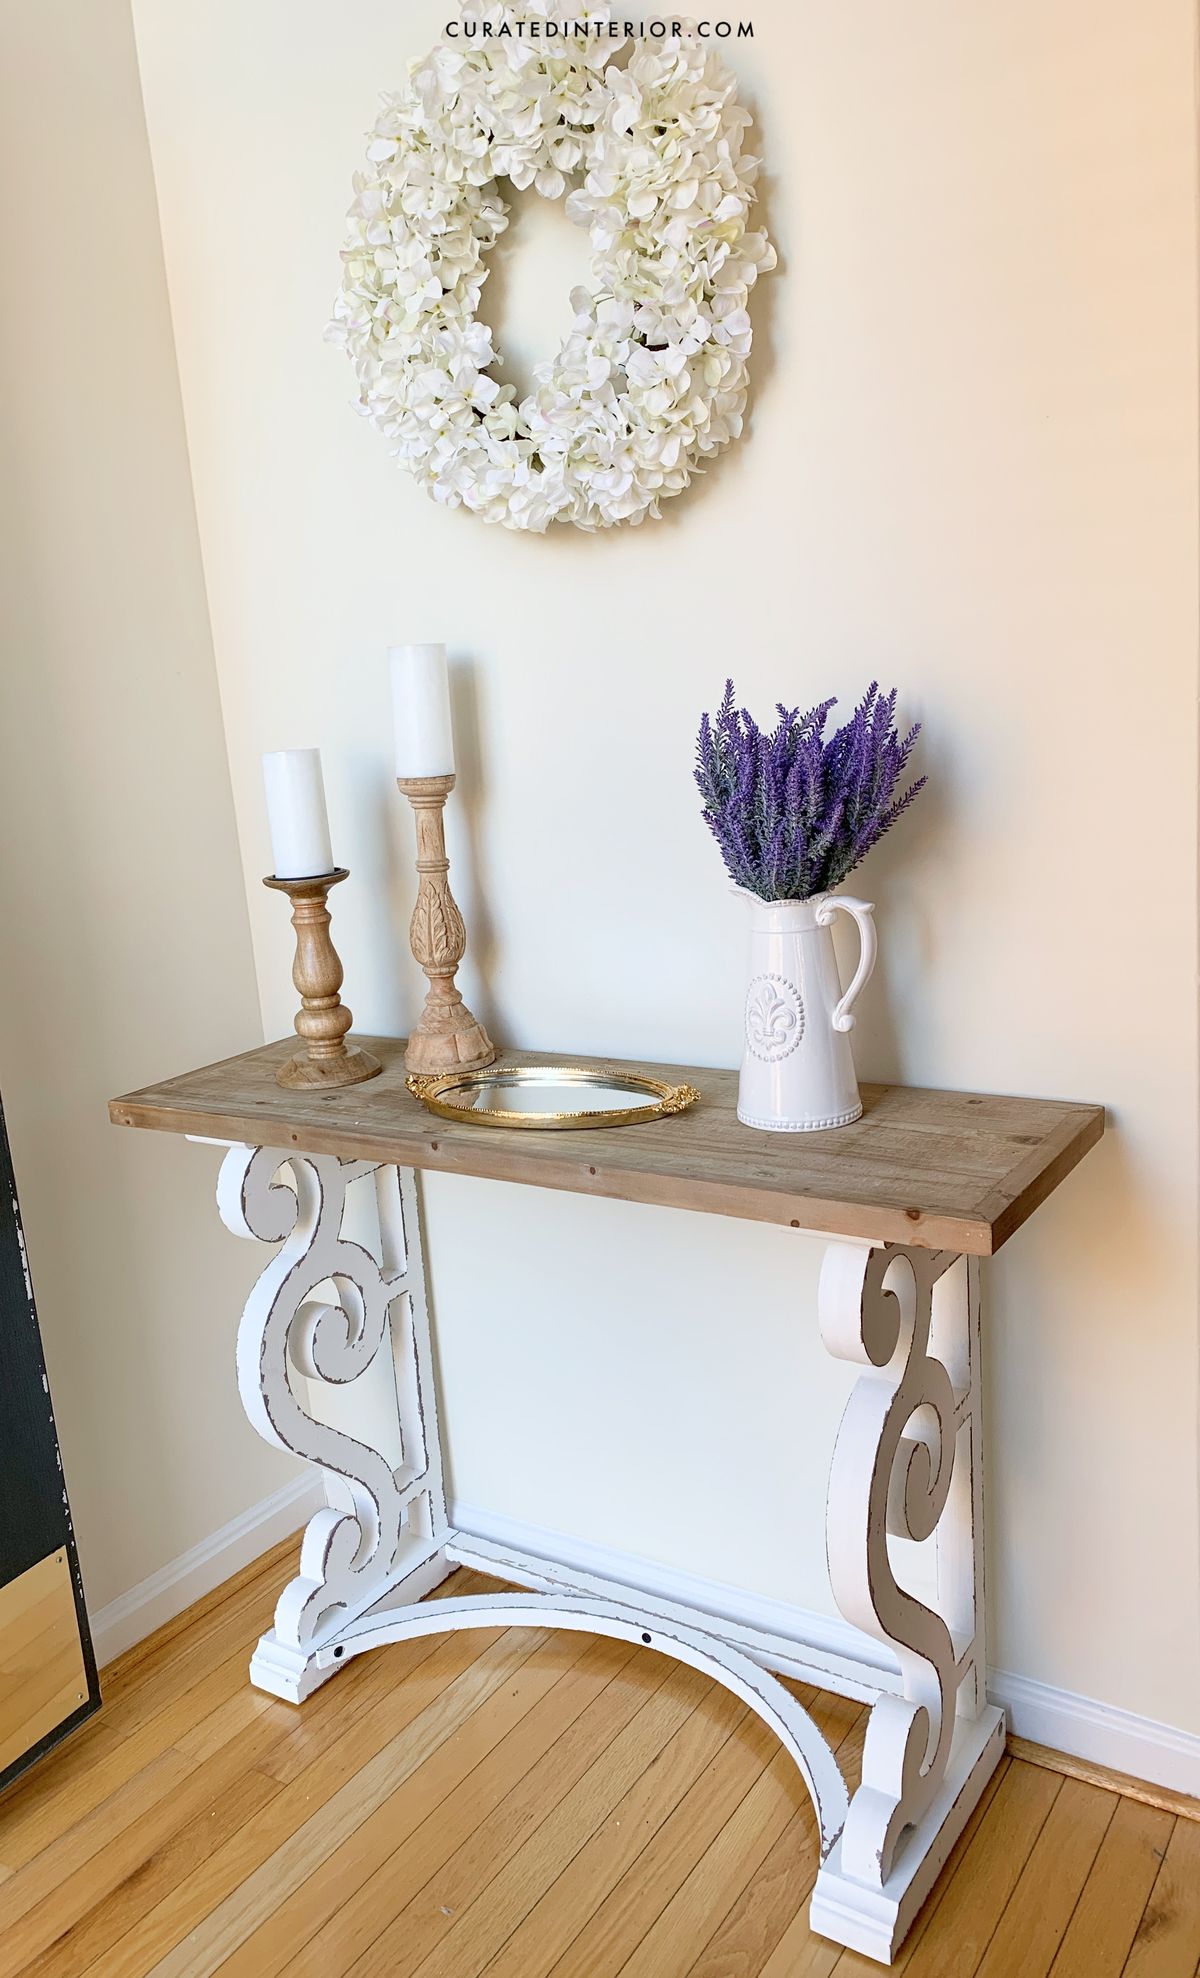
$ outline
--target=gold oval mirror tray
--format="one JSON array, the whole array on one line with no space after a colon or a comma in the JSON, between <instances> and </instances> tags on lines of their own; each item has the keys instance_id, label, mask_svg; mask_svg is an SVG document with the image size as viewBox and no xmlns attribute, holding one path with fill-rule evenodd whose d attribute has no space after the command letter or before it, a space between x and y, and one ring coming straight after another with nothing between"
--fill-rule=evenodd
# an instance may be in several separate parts
<instances>
[{"instance_id":1,"label":"gold oval mirror tray","mask_svg":"<svg viewBox=\"0 0 1200 1978\"><path fill-rule=\"evenodd\" d=\"M408 1076L407 1089L438 1116L492 1126L525 1129L582 1129L644 1123L681 1112L701 1097L692 1085L673 1085L646 1075L569 1066L520 1067L493 1065L479 1070Z\"/></svg>"}]
</instances>

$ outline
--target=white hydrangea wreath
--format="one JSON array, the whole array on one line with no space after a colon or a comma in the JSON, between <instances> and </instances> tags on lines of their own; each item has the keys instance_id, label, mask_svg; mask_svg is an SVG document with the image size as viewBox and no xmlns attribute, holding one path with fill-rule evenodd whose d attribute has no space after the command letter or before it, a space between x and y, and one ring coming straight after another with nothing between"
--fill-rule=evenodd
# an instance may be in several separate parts
<instances>
[{"instance_id":1,"label":"white hydrangea wreath","mask_svg":"<svg viewBox=\"0 0 1200 1978\"><path fill-rule=\"evenodd\" d=\"M747 292L776 256L764 233L747 229L759 162L741 152L750 114L735 101L735 81L709 44L684 28L660 41L635 41L627 62L613 61L626 43L608 33L609 10L575 8L569 0L532 0L522 12L469 0L461 18L385 104L368 145L368 171L356 176L342 287L329 333L354 359L362 408L433 497L512 528L541 532L554 520L590 529L659 514L660 500L685 488L697 467L741 431L751 339ZM498 359L490 330L476 318L489 250L508 223L498 179L556 198L566 192L569 217L590 229L596 291L573 290L574 323L556 356L535 368L535 389L522 401L488 374Z\"/></svg>"}]
</instances>

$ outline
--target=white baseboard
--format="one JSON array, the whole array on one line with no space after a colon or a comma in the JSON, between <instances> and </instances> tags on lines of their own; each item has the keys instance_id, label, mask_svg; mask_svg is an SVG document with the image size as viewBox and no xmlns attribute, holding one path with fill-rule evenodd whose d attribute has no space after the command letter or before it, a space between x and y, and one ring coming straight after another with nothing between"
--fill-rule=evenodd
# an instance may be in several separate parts
<instances>
[{"instance_id":1,"label":"white baseboard","mask_svg":"<svg viewBox=\"0 0 1200 1978\"><path fill-rule=\"evenodd\" d=\"M998 1669L988 1669L988 1695L1008 1711L1011 1727L1017 1736L1159 1786L1200 1798L1200 1736L1092 1699Z\"/></svg>"},{"instance_id":2,"label":"white baseboard","mask_svg":"<svg viewBox=\"0 0 1200 1978\"><path fill-rule=\"evenodd\" d=\"M90 1616L97 1665L103 1670L104 1666L305 1524L310 1516L326 1503L320 1474L307 1472L280 1489Z\"/></svg>"},{"instance_id":3,"label":"white baseboard","mask_svg":"<svg viewBox=\"0 0 1200 1978\"><path fill-rule=\"evenodd\" d=\"M451 1507L451 1524L464 1532L722 1616L734 1622L801 1640L835 1653L873 1660L881 1667L896 1666L885 1650L840 1619L747 1591L457 1501ZM988 1697L1007 1710L1013 1734L1058 1751L1200 1799L1200 1736L1020 1675L988 1669Z\"/></svg>"},{"instance_id":4,"label":"white baseboard","mask_svg":"<svg viewBox=\"0 0 1200 1978\"><path fill-rule=\"evenodd\" d=\"M769 1634L803 1639L808 1646L897 1673L899 1664L887 1649L837 1616L808 1611L781 1600L694 1575L689 1572L455 1501L449 1508L452 1525L463 1532L572 1567L577 1570L716 1615Z\"/></svg>"}]
</instances>

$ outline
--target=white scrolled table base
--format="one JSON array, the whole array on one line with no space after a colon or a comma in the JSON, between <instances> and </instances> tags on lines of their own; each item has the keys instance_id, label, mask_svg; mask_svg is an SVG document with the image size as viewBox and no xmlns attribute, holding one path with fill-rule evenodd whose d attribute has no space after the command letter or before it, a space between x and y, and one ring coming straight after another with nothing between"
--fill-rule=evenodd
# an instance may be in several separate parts
<instances>
[{"instance_id":1,"label":"white scrolled table base","mask_svg":"<svg viewBox=\"0 0 1200 1978\"><path fill-rule=\"evenodd\" d=\"M248 1298L238 1338L238 1381L248 1416L264 1438L320 1467L332 1502L308 1523L298 1570L250 1664L254 1684L297 1704L353 1657L389 1642L476 1626L571 1627L643 1644L709 1674L757 1712L795 1759L816 1808L822 1855L809 1918L818 1934L889 1964L1004 1750L1004 1714L985 1703L978 1261L948 1254L840 1238L827 1242L819 1295L820 1332L830 1352L861 1367L838 1433L829 1482L827 1524L831 1584L842 1615L865 1635L862 1657L771 1634L453 1530L446 1514L414 1175L408 1170L293 1150L231 1146L217 1186L221 1216L233 1232L280 1246ZM317 1418L307 1389L356 1381L386 1348L394 1371L399 1462ZM872 1701L860 1786L850 1799L835 1758L812 1718L770 1670ZM927 1606L896 1579L887 1537L935 1541L938 1607ZM535 1590L419 1604L460 1563ZM348 1185L371 1177L377 1206L378 1242L372 1249L342 1233Z\"/></svg>"}]
</instances>

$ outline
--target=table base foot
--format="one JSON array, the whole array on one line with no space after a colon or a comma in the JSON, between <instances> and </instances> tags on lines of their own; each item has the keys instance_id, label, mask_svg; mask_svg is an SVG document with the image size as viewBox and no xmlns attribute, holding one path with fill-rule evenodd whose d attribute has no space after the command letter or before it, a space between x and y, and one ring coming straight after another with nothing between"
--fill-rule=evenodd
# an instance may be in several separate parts
<instances>
[{"instance_id":1,"label":"table base foot","mask_svg":"<svg viewBox=\"0 0 1200 1978\"><path fill-rule=\"evenodd\" d=\"M391 1585L383 1586L368 1609L350 1614L343 1610L309 1642L300 1647L282 1640L275 1628L260 1637L250 1663L249 1674L252 1685L284 1701L298 1705L345 1666L341 1644L369 1618L385 1624L392 1603L405 1606L422 1600L456 1570L456 1564L440 1549L414 1567L399 1574Z\"/></svg>"},{"instance_id":2,"label":"table base foot","mask_svg":"<svg viewBox=\"0 0 1200 1978\"><path fill-rule=\"evenodd\" d=\"M880 1889L872 1889L845 1876L841 1867L841 1841L836 1844L818 1874L808 1917L813 1932L883 1964L889 1965L978 1802L1004 1751L1007 1724L1003 1710L987 1705L975 1719L958 1719L954 1744L943 1781L921 1820L901 1841L893 1868Z\"/></svg>"}]
</instances>

